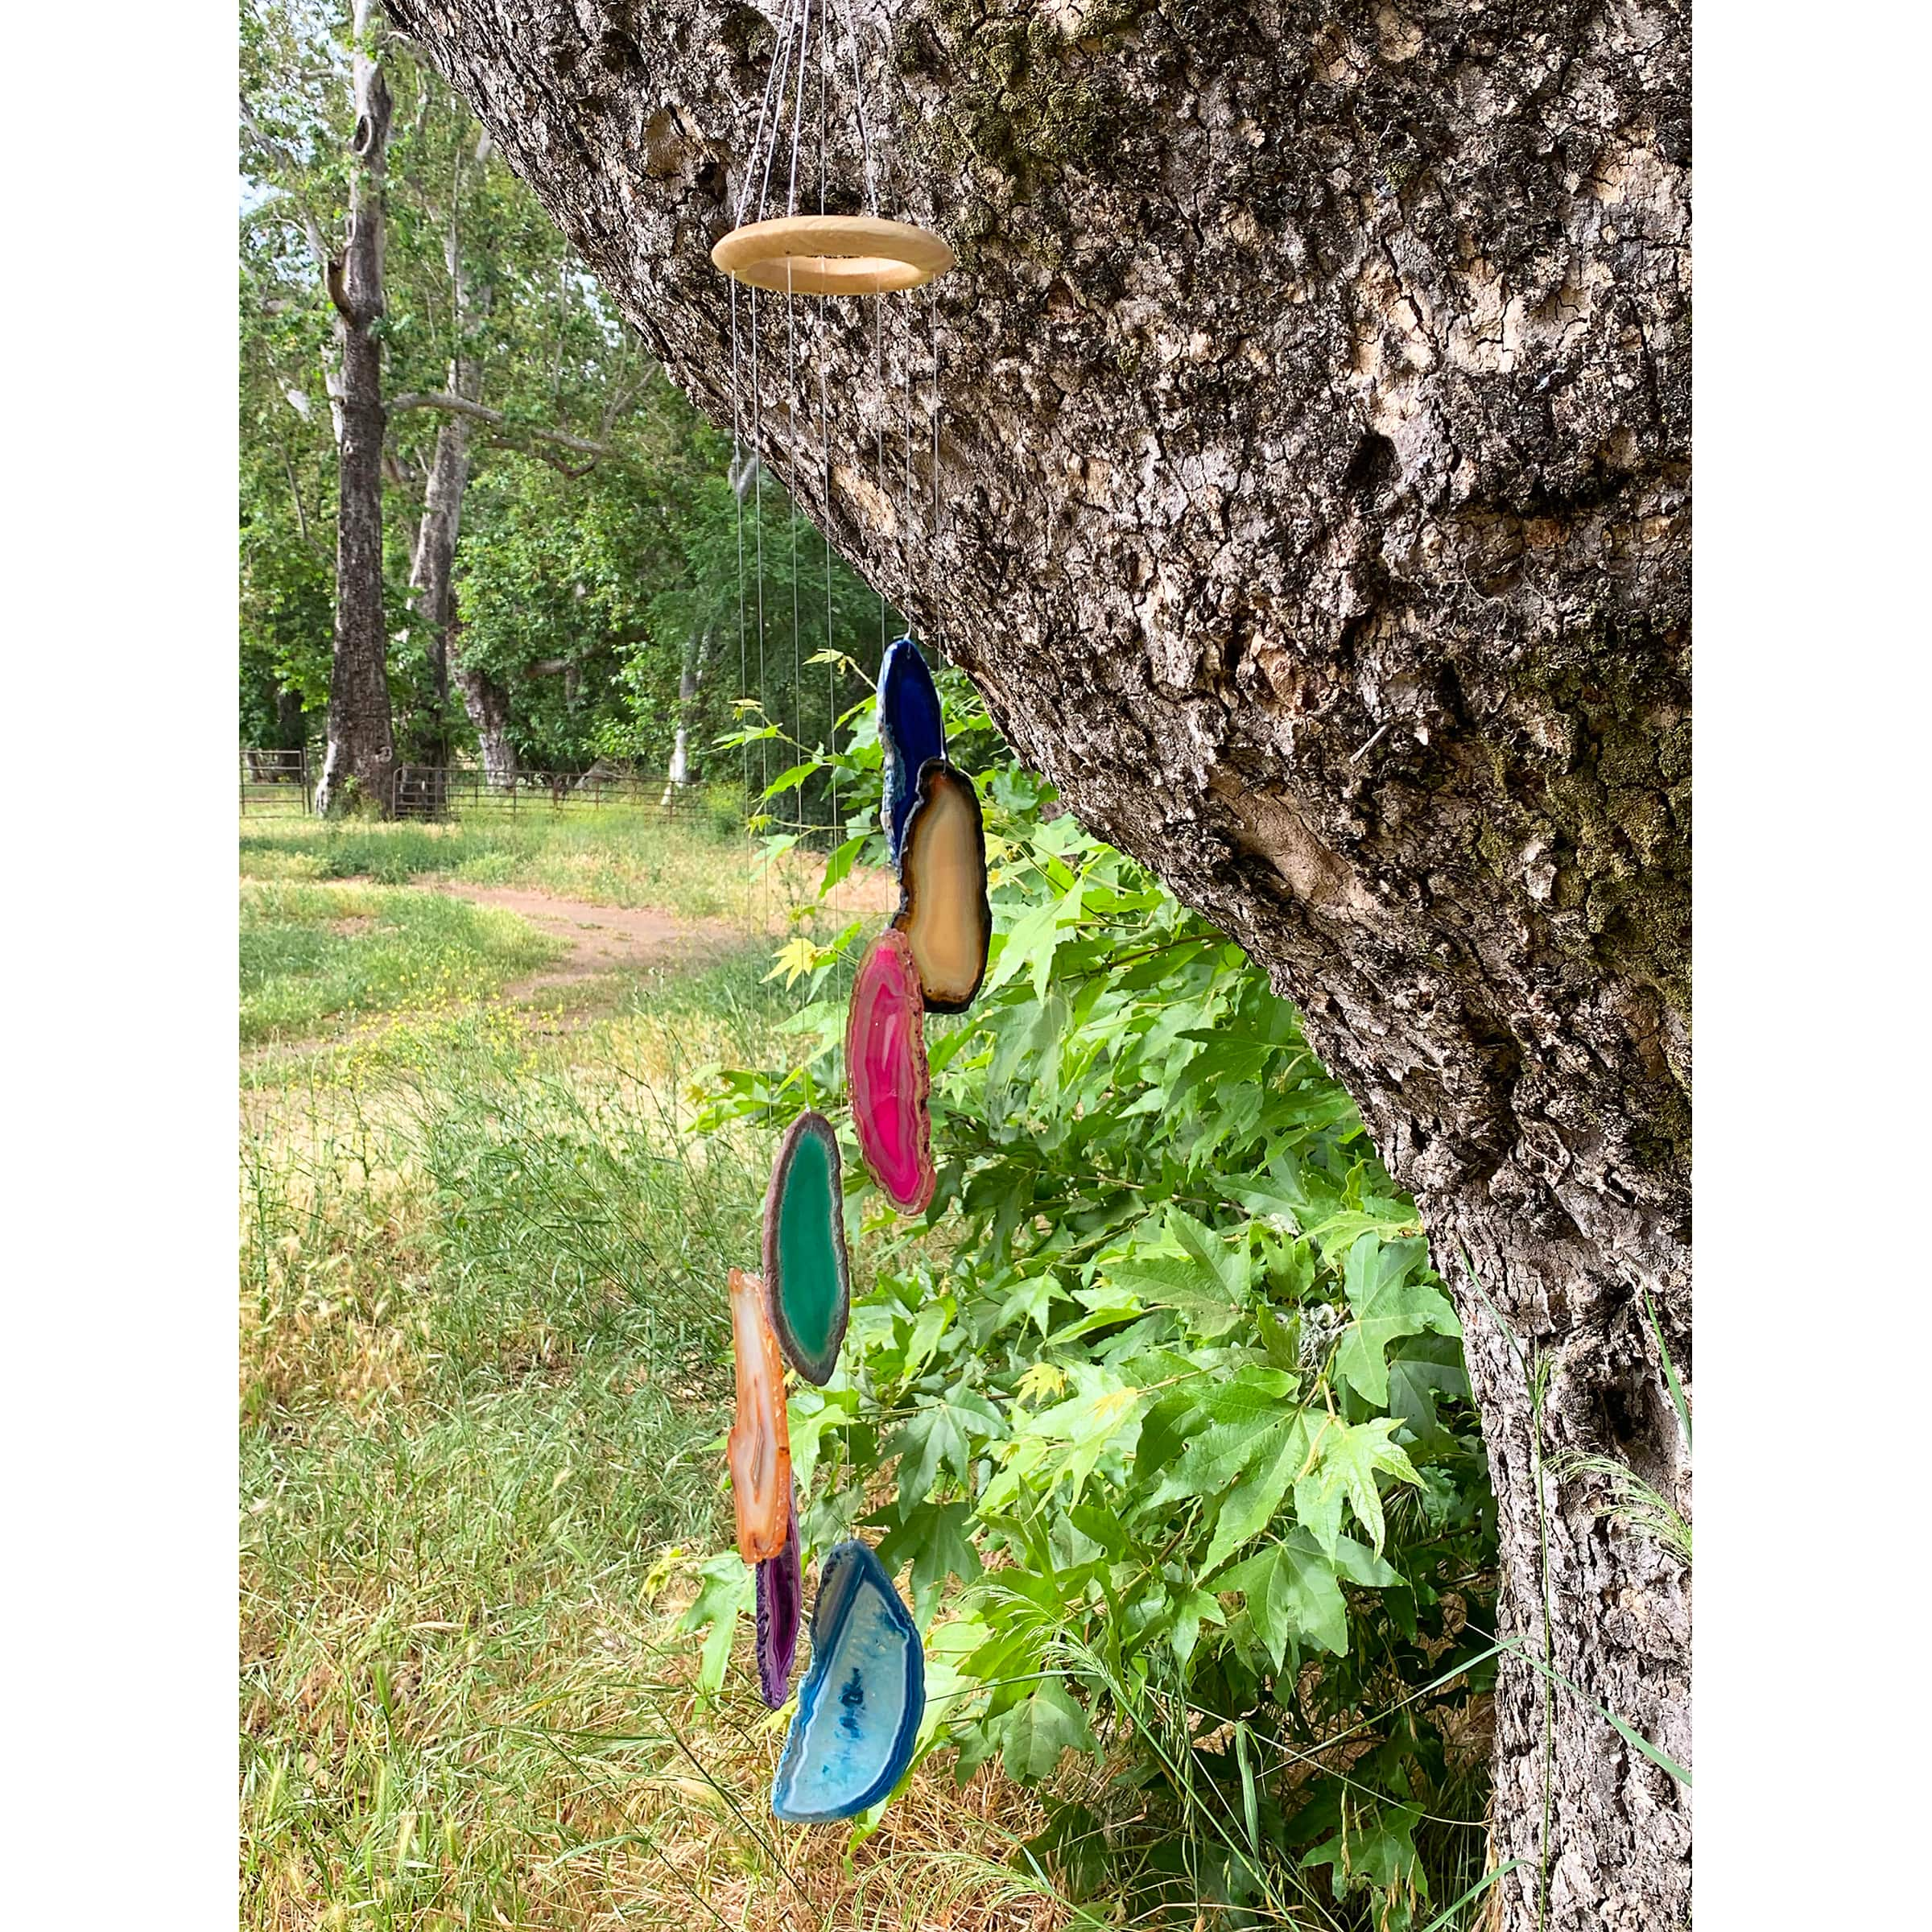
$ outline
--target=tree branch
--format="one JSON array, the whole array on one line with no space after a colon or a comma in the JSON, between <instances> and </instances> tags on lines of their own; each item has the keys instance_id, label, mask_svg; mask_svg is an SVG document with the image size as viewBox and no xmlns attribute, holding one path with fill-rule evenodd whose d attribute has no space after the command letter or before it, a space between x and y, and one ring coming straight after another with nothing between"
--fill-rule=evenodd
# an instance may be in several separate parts
<instances>
[{"instance_id":1,"label":"tree branch","mask_svg":"<svg viewBox=\"0 0 1932 1932\"><path fill-rule=\"evenodd\" d=\"M386 407L391 417L408 411L427 409L464 415L485 423L507 439L526 437L596 459L630 461L628 453L610 444L514 421L502 412L470 399L444 392L409 393L390 400ZM582 474L583 469L573 469L564 473Z\"/></svg>"},{"instance_id":2,"label":"tree branch","mask_svg":"<svg viewBox=\"0 0 1932 1932\"><path fill-rule=\"evenodd\" d=\"M288 151L263 129L255 117L245 95L239 99L242 124L266 159L276 164L286 178L275 183L293 203L299 216L308 243L319 269L326 279L330 269L330 254L323 238L320 225L304 195L295 184L300 180L300 170Z\"/></svg>"}]
</instances>

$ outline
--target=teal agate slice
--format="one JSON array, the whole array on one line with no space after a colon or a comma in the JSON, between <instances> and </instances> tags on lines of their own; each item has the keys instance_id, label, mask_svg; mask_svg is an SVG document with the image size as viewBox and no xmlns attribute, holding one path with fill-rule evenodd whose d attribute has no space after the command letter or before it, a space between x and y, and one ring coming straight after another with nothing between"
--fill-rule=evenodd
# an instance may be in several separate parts
<instances>
[{"instance_id":1,"label":"teal agate slice","mask_svg":"<svg viewBox=\"0 0 1932 1932\"><path fill-rule=\"evenodd\" d=\"M768 1321L784 1356L799 1375L817 1386L827 1383L836 1365L849 1312L849 1275L842 1214L842 1171L838 1142L832 1125L820 1113L807 1110L795 1118L780 1142L765 1202L763 1229L763 1276Z\"/></svg>"},{"instance_id":2,"label":"teal agate slice","mask_svg":"<svg viewBox=\"0 0 1932 1932\"><path fill-rule=\"evenodd\" d=\"M866 1544L853 1539L838 1545L826 1558L811 1623L812 1657L774 1779L771 1808L784 1823L817 1823L851 1818L888 1796L910 1761L924 1707L923 1657L918 1629L877 1556Z\"/></svg>"}]
</instances>

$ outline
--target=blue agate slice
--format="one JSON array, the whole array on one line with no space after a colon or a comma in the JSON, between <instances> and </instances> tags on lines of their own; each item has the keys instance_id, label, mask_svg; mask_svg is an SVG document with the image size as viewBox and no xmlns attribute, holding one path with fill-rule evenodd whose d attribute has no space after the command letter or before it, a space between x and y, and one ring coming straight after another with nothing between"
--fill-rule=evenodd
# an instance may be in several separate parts
<instances>
[{"instance_id":1,"label":"blue agate slice","mask_svg":"<svg viewBox=\"0 0 1932 1932\"><path fill-rule=\"evenodd\" d=\"M911 1760L924 1705L923 1652L916 1625L877 1556L865 1543L852 1539L837 1545L825 1560L811 1623L812 1657L774 1779L771 1809L780 1821L803 1823L828 1823L853 1816L888 1796Z\"/></svg>"},{"instance_id":2,"label":"blue agate slice","mask_svg":"<svg viewBox=\"0 0 1932 1932\"><path fill-rule=\"evenodd\" d=\"M927 760L944 758L945 737L941 704L931 674L915 642L909 634L893 641L884 655L878 684L878 736L884 755L884 793L881 805L881 823L895 866L900 860L908 820L917 802L919 774Z\"/></svg>"}]
</instances>

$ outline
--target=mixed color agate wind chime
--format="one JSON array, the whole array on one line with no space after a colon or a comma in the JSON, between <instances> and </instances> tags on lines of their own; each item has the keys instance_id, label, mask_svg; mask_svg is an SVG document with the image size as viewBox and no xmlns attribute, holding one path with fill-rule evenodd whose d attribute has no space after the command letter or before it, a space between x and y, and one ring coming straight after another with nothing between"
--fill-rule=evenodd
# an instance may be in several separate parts
<instances>
[{"instance_id":1,"label":"mixed color agate wind chime","mask_svg":"<svg viewBox=\"0 0 1932 1932\"><path fill-rule=\"evenodd\" d=\"M947 761L940 696L918 644L907 634L885 650L877 693L885 782L881 824L902 888L897 914L865 952L852 984L845 1047L852 1126L866 1170L898 1212L923 1212L935 1189L923 1016L965 1011L985 978L991 929L980 810L972 782ZM727 1447L740 1554L755 1569L756 1646L761 1695L775 1710L787 1703L803 1602L803 1555L788 1438L785 1368L822 1387L837 1369L850 1294L839 1135L824 1114L807 1110L790 1124L778 1148L763 1211L762 1274L731 1270L729 1289L736 1365L736 1413ZM715 264L752 291L755 389L756 293L877 297L924 285L953 266L951 250L927 229L879 216L850 0L841 25L812 0L786 0L736 226L712 250ZM816 1823L852 1817L886 1798L910 1765L924 1710L924 1666L920 1633L890 1576L867 1543L843 1541L824 1557L811 1618L811 1656L774 1780L771 1807L780 1820ZM837 215L824 211L824 99L830 73L848 54L868 213ZM820 212L798 213L797 155L815 27L819 47ZM767 219L763 210L791 98L786 213ZM734 286L733 425L737 398Z\"/></svg>"}]
</instances>

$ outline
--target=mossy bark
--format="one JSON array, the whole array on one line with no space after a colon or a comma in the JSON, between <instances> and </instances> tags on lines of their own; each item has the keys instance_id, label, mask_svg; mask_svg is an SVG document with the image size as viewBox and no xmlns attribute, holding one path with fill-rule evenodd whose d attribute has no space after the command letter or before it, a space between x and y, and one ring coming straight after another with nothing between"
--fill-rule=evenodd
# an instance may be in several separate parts
<instances>
[{"instance_id":1,"label":"mossy bark","mask_svg":"<svg viewBox=\"0 0 1932 1932\"><path fill-rule=\"evenodd\" d=\"M1016 747L1056 781L1084 822L1141 858L1265 963L1421 1206L1463 1315L1501 1511L1504 1624L1556 1668L1682 1761L1688 1761L1689 1575L1674 1558L1609 1517L1593 1479L1550 1474L1567 1451L1612 1455L1688 1509L1689 1467L1639 1300L1651 1296L1680 1372L1690 1352L1688 10L1663 0L1117 5L892 0L867 81L886 211L929 220L959 248L962 267L931 296L797 306L792 399L783 303L758 303L762 456L842 550L971 673ZM766 18L741 4L390 0L702 409L732 420L733 305L707 250L732 221L775 39ZM1512 1663L1497 1695L1497 1853L1524 1862L1502 1886L1506 1926L1663 1928L1689 1918L1689 1796L1574 1695L1556 1692L1546 1755L1542 1678ZM828 202L857 205L855 143L832 130ZM738 369L749 372L752 305L739 298ZM1546 1376L1538 1422L1526 1369Z\"/></svg>"}]
</instances>

